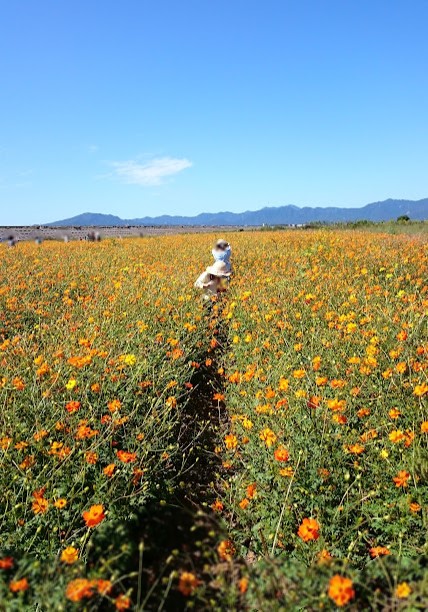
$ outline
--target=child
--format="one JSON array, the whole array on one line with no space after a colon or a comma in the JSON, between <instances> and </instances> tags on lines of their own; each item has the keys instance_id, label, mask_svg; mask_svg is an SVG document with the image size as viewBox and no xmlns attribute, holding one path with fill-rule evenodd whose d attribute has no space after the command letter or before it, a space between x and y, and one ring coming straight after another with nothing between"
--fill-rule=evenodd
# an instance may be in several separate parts
<instances>
[{"instance_id":1,"label":"child","mask_svg":"<svg viewBox=\"0 0 428 612\"><path fill-rule=\"evenodd\" d=\"M219 239L216 243L215 247L212 250L212 254L216 262L221 261L226 264L227 272L231 273L231 264L230 260L231 256L231 246L227 241L223 239Z\"/></svg>"},{"instance_id":2,"label":"child","mask_svg":"<svg viewBox=\"0 0 428 612\"><path fill-rule=\"evenodd\" d=\"M226 263L223 261L216 261L213 265L208 267L198 278L195 283L195 288L203 290L203 296L205 300L209 300L214 296L227 290L223 285L222 280L229 277L231 273L228 271Z\"/></svg>"}]
</instances>

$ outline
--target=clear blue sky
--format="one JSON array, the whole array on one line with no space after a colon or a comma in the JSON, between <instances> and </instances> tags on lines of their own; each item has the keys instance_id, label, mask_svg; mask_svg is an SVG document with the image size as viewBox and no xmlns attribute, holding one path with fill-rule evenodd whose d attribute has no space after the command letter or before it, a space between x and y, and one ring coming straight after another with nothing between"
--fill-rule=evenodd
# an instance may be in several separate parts
<instances>
[{"instance_id":1,"label":"clear blue sky","mask_svg":"<svg viewBox=\"0 0 428 612\"><path fill-rule=\"evenodd\" d=\"M0 6L0 224L37 223L61 219L86 211L111 213L127 218L168 213L196 214L203 211L240 211L281 204L357 206L389 197L415 199L428 197L428 0L118 0L4 0Z\"/></svg>"}]
</instances>

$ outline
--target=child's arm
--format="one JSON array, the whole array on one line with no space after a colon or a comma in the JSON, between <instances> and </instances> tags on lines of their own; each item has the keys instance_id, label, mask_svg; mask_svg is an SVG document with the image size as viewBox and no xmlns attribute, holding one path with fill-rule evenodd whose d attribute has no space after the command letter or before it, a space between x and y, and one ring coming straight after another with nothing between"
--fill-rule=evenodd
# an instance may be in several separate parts
<instances>
[{"instance_id":1,"label":"child's arm","mask_svg":"<svg viewBox=\"0 0 428 612\"><path fill-rule=\"evenodd\" d=\"M207 287L207 281L209 281L209 275L205 272L203 272L194 283L194 287L198 289L203 289Z\"/></svg>"}]
</instances>

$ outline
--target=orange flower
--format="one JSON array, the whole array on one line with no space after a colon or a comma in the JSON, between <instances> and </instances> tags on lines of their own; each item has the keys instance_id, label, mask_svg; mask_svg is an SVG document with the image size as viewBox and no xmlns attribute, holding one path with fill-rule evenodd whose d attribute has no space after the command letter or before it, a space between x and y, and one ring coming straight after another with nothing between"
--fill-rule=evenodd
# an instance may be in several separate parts
<instances>
[{"instance_id":1,"label":"orange flower","mask_svg":"<svg viewBox=\"0 0 428 612\"><path fill-rule=\"evenodd\" d=\"M394 484L395 482L396 487L406 487L408 486L408 482L407 482L410 478L410 473L404 470L402 470L398 472L397 476L393 478Z\"/></svg>"},{"instance_id":2,"label":"orange flower","mask_svg":"<svg viewBox=\"0 0 428 612\"><path fill-rule=\"evenodd\" d=\"M355 597L355 592L353 588L353 583L351 579L344 577L340 575L336 574L330 579L329 584L328 593L329 597L333 600L338 607L342 607L346 605L349 601Z\"/></svg>"},{"instance_id":3,"label":"orange flower","mask_svg":"<svg viewBox=\"0 0 428 612\"><path fill-rule=\"evenodd\" d=\"M14 566L14 562L13 558L9 556L10 557L6 557L0 558L0 570L6 570L10 569Z\"/></svg>"},{"instance_id":4,"label":"orange flower","mask_svg":"<svg viewBox=\"0 0 428 612\"><path fill-rule=\"evenodd\" d=\"M35 497L34 501L32 503L32 509L35 514L41 514L45 513L48 509L49 505L49 501L47 500L43 497Z\"/></svg>"},{"instance_id":5,"label":"orange flower","mask_svg":"<svg viewBox=\"0 0 428 612\"><path fill-rule=\"evenodd\" d=\"M112 477L116 468L116 464L112 463L103 468L103 473L108 477Z\"/></svg>"},{"instance_id":6,"label":"orange flower","mask_svg":"<svg viewBox=\"0 0 428 612\"><path fill-rule=\"evenodd\" d=\"M236 550L233 544L230 540L224 540L217 546L217 551L221 560L230 561L231 561L236 551Z\"/></svg>"},{"instance_id":7,"label":"orange flower","mask_svg":"<svg viewBox=\"0 0 428 612\"><path fill-rule=\"evenodd\" d=\"M416 513L420 511L421 510L421 506L419 503L415 502L411 502L409 505L411 512Z\"/></svg>"},{"instance_id":8,"label":"orange flower","mask_svg":"<svg viewBox=\"0 0 428 612\"><path fill-rule=\"evenodd\" d=\"M404 440L405 437L402 431L400 430L395 430L389 433L389 440L393 443L398 443L403 440Z\"/></svg>"},{"instance_id":9,"label":"orange flower","mask_svg":"<svg viewBox=\"0 0 428 612\"><path fill-rule=\"evenodd\" d=\"M318 522L314 519L310 518L304 518L298 530L298 536L305 542L318 539L319 535L320 526Z\"/></svg>"},{"instance_id":10,"label":"orange flower","mask_svg":"<svg viewBox=\"0 0 428 612\"><path fill-rule=\"evenodd\" d=\"M304 378L306 374L306 370L304 369L298 369L293 371L293 377L296 379L300 379Z\"/></svg>"},{"instance_id":11,"label":"orange flower","mask_svg":"<svg viewBox=\"0 0 428 612\"><path fill-rule=\"evenodd\" d=\"M120 611L129 609L130 608L132 603L130 598L127 596L123 594L121 594L114 600L115 606L116 609Z\"/></svg>"},{"instance_id":12,"label":"orange flower","mask_svg":"<svg viewBox=\"0 0 428 612\"><path fill-rule=\"evenodd\" d=\"M366 448L362 445L358 443L354 444L347 445L345 446L346 450L350 453L358 455L363 453L365 449Z\"/></svg>"},{"instance_id":13,"label":"orange flower","mask_svg":"<svg viewBox=\"0 0 428 612\"><path fill-rule=\"evenodd\" d=\"M244 510L248 507L250 502L249 501L247 498L244 498L240 501L239 506L242 510Z\"/></svg>"},{"instance_id":14,"label":"orange flower","mask_svg":"<svg viewBox=\"0 0 428 612\"><path fill-rule=\"evenodd\" d=\"M423 421L420 428L421 433L428 433L428 421Z\"/></svg>"},{"instance_id":15,"label":"orange flower","mask_svg":"<svg viewBox=\"0 0 428 612\"><path fill-rule=\"evenodd\" d=\"M85 458L87 462L88 463L94 465L97 463L98 459L98 454L95 452L89 451L85 453Z\"/></svg>"},{"instance_id":16,"label":"orange flower","mask_svg":"<svg viewBox=\"0 0 428 612\"><path fill-rule=\"evenodd\" d=\"M75 547L71 546L68 546L62 551L60 559L63 562L70 565L74 563L78 560L78 551Z\"/></svg>"},{"instance_id":17,"label":"orange flower","mask_svg":"<svg viewBox=\"0 0 428 612\"><path fill-rule=\"evenodd\" d=\"M211 506L212 509L217 512L221 512L224 508L224 504L219 500L217 499Z\"/></svg>"},{"instance_id":18,"label":"orange flower","mask_svg":"<svg viewBox=\"0 0 428 612\"><path fill-rule=\"evenodd\" d=\"M312 397L311 395L307 403L308 408L313 409L315 409L319 407L321 403L321 398L318 396L313 395Z\"/></svg>"},{"instance_id":19,"label":"orange flower","mask_svg":"<svg viewBox=\"0 0 428 612\"><path fill-rule=\"evenodd\" d=\"M59 498L54 502L54 506L58 509L62 509L66 507L67 503L67 500L64 498Z\"/></svg>"},{"instance_id":20,"label":"orange flower","mask_svg":"<svg viewBox=\"0 0 428 612\"><path fill-rule=\"evenodd\" d=\"M128 452L130 451L118 450L116 454L119 460L124 463L131 463L135 461L137 457L136 453Z\"/></svg>"},{"instance_id":21,"label":"orange flower","mask_svg":"<svg viewBox=\"0 0 428 612\"><path fill-rule=\"evenodd\" d=\"M399 599L404 599L408 598L411 593L411 589L407 582L403 582L399 584L398 584L395 590L395 596Z\"/></svg>"},{"instance_id":22,"label":"orange flower","mask_svg":"<svg viewBox=\"0 0 428 612\"><path fill-rule=\"evenodd\" d=\"M261 440L265 442L266 445L269 449L276 442L277 438L276 434L269 428L266 428L260 432L259 436Z\"/></svg>"},{"instance_id":23,"label":"orange flower","mask_svg":"<svg viewBox=\"0 0 428 612\"><path fill-rule=\"evenodd\" d=\"M186 597L192 594L193 592L201 582L194 574L190 572L185 571L181 573L179 580L178 589L182 595Z\"/></svg>"},{"instance_id":24,"label":"orange flower","mask_svg":"<svg viewBox=\"0 0 428 612\"><path fill-rule=\"evenodd\" d=\"M236 449L237 445L238 445L238 441L235 435L231 434L229 434L225 436L225 444L227 449L232 450Z\"/></svg>"},{"instance_id":25,"label":"orange flower","mask_svg":"<svg viewBox=\"0 0 428 612\"><path fill-rule=\"evenodd\" d=\"M318 564L322 565L327 564L333 559L332 555L325 548L318 553Z\"/></svg>"},{"instance_id":26,"label":"orange flower","mask_svg":"<svg viewBox=\"0 0 428 612\"><path fill-rule=\"evenodd\" d=\"M335 412L337 411L342 412L345 410L346 406L346 401L344 400L339 400L336 398L337 399L333 399L327 400L327 405L331 410Z\"/></svg>"},{"instance_id":27,"label":"orange flower","mask_svg":"<svg viewBox=\"0 0 428 612\"><path fill-rule=\"evenodd\" d=\"M85 598L90 598L93 594L93 583L87 579L83 578L77 578L68 583L66 590L66 596L70 601L74 602L78 602Z\"/></svg>"},{"instance_id":28,"label":"orange flower","mask_svg":"<svg viewBox=\"0 0 428 612\"><path fill-rule=\"evenodd\" d=\"M69 401L66 405L65 407L68 413L72 414L78 411L81 406L81 403L78 401Z\"/></svg>"},{"instance_id":29,"label":"orange flower","mask_svg":"<svg viewBox=\"0 0 428 612\"><path fill-rule=\"evenodd\" d=\"M97 580L93 582L96 587L98 593L103 596L107 595L111 592L112 588L112 583L108 580L101 579L97 579Z\"/></svg>"},{"instance_id":30,"label":"orange flower","mask_svg":"<svg viewBox=\"0 0 428 612\"><path fill-rule=\"evenodd\" d=\"M249 582L248 578L244 577L240 579L238 583L238 589L241 594L247 593Z\"/></svg>"},{"instance_id":31,"label":"orange flower","mask_svg":"<svg viewBox=\"0 0 428 612\"><path fill-rule=\"evenodd\" d=\"M254 498L256 494L256 490L257 486L256 483L251 483L253 484L248 485L246 489L246 494L249 499L253 499Z\"/></svg>"},{"instance_id":32,"label":"orange flower","mask_svg":"<svg viewBox=\"0 0 428 612\"><path fill-rule=\"evenodd\" d=\"M122 404L121 404L120 400L116 399L109 401L107 405L109 409L109 411L113 413L119 410L120 409Z\"/></svg>"},{"instance_id":33,"label":"orange flower","mask_svg":"<svg viewBox=\"0 0 428 612\"><path fill-rule=\"evenodd\" d=\"M14 593L28 590L29 586L28 580L24 577L22 579L10 582L9 587L10 591L14 592Z\"/></svg>"},{"instance_id":34,"label":"orange flower","mask_svg":"<svg viewBox=\"0 0 428 612\"><path fill-rule=\"evenodd\" d=\"M289 460L289 454L287 450L283 447L279 447L274 451L274 456L275 460L281 462L285 462Z\"/></svg>"},{"instance_id":35,"label":"orange flower","mask_svg":"<svg viewBox=\"0 0 428 612\"><path fill-rule=\"evenodd\" d=\"M417 396L418 397L422 397L428 393L428 384L426 383L421 383L420 385L416 385L414 389L413 394Z\"/></svg>"},{"instance_id":36,"label":"orange flower","mask_svg":"<svg viewBox=\"0 0 428 612\"><path fill-rule=\"evenodd\" d=\"M388 548L387 547L379 546L375 546L377 547L373 547L369 550L371 558L375 558L380 556L389 555L391 554Z\"/></svg>"},{"instance_id":37,"label":"orange flower","mask_svg":"<svg viewBox=\"0 0 428 612\"><path fill-rule=\"evenodd\" d=\"M103 505L99 504L100 505L92 505L89 510L82 513L83 518L87 527L93 527L99 524L105 517Z\"/></svg>"}]
</instances>

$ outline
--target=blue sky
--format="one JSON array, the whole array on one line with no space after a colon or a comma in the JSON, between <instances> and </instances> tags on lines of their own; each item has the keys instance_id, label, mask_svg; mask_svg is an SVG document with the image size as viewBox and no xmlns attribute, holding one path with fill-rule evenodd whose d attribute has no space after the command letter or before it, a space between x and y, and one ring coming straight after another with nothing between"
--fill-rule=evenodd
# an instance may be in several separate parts
<instances>
[{"instance_id":1,"label":"blue sky","mask_svg":"<svg viewBox=\"0 0 428 612\"><path fill-rule=\"evenodd\" d=\"M150 0L19 0L0 4L0 225L48 222L88 211L111 213L126 218L163 214L196 214L203 211L240 211L284 204L357 206L390 197L416 199L428 196L428 0L379 0Z\"/></svg>"}]
</instances>

